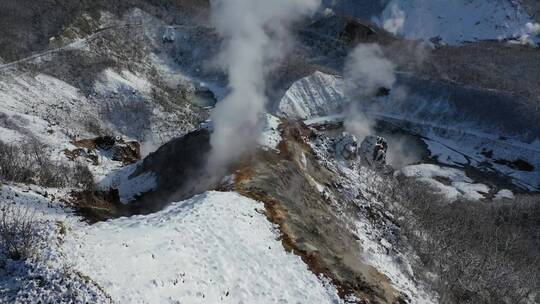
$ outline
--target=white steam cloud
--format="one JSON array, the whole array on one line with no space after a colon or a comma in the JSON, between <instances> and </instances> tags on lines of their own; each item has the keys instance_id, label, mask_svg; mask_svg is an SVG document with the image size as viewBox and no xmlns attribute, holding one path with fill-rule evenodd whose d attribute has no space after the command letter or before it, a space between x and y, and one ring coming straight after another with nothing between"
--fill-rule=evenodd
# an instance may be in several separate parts
<instances>
[{"instance_id":1,"label":"white steam cloud","mask_svg":"<svg viewBox=\"0 0 540 304\"><path fill-rule=\"evenodd\" d=\"M402 34L405 23L406 15L404 11L398 6L398 5L394 4L391 7L391 13L390 18L384 20L383 24L383 28L389 32L395 35Z\"/></svg>"},{"instance_id":2,"label":"white steam cloud","mask_svg":"<svg viewBox=\"0 0 540 304\"><path fill-rule=\"evenodd\" d=\"M349 54L345 64L344 74L346 95L353 103L358 102L369 102L376 95L380 88L391 88L396 81L394 64L389 60L385 58L384 54L380 46L376 44L360 44Z\"/></svg>"},{"instance_id":3,"label":"white steam cloud","mask_svg":"<svg viewBox=\"0 0 540 304\"><path fill-rule=\"evenodd\" d=\"M528 33L535 35L540 35L540 24L538 23L530 23L530 22L526 24L526 29Z\"/></svg>"},{"instance_id":4,"label":"white steam cloud","mask_svg":"<svg viewBox=\"0 0 540 304\"><path fill-rule=\"evenodd\" d=\"M364 138L373 133L373 122L365 116L363 112L356 107L351 107L346 118L344 122L344 127L347 132L356 136L358 140L362 141Z\"/></svg>"},{"instance_id":5,"label":"white steam cloud","mask_svg":"<svg viewBox=\"0 0 540 304\"><path fill-rule=\"evenodd\" d=\"M344 123L345 130L354 135L361 141L367 136L373 133L374 122L365 115L364 111L370 104L382 88L390 89L396 81L394 64L386 58L380 46L376 44L360 44L351 52L346 60L344 69L345 91L345 95L349 100L351 105Z\"/></svg>"},{"instance_id":6,"label":"white steam cloud","mask_svg":"<svg viewBox=\"0 0 540 304\"><path fill-rule=\"evenodd\" d=\"M398 103L408 96L407 88L395 85L396 81L395 64L387 58L379 45L373 44L361 44L350 53L345 63L344 76L346 91L346 97L350 99L350 106L344 125L346 131L354 135L361 141L367 136L375 133L374 128L375 122L364 113L366 109L377 111L377 105L373 103L377 94L381 92L381 88L393 89L388 97L392 103ZM397 168L419 161L422 156L422 149L413 138L401 135L392 135L388 134L384 136L389 144L387 155L387 162ZM418 52L409 50L414 57L423 56L418 58L419 62L425 58L424 51Z\"/></svg>"},{"instance_id":7,"label":"white steam cloud","mask_svg":"<svg viewBox=\"0 0 540 304\"><path fill-rule=\"evenodd\" d=\"M211 143L212 149L209 160L209 169L222 168L256 145L257 140L261 133L260 118L265 109L266 102L265 89L265 77L271 69L284 55L290 40L287 29L292 22L314 13L319 6L321 0L211 0L212 22L217 32L224 40L224 48L217 60L229 75L230 94L223 100L218 103L212 114L214 131L211 137Z\"/></svg>"}]
</instances>

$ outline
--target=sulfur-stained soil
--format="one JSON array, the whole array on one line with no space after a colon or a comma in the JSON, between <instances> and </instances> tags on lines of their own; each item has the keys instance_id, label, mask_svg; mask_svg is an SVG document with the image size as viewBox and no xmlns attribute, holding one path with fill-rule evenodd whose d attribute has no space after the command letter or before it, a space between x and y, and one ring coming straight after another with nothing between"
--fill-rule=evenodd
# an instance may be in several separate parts
<instances>
[{"instance_id":1,"label":"sulfur-stained soil","mask_svg":"<svg viewBox=\"0 0 540 304\"><path fill-rule=\"evenodd\" d=\"M286 139L280 144L280 153L270 152L259 153L236 174L236 190L242 194L265 203L267 218L281 229L283 246L301 257L313 272L327 277L337 286L342 297L353 294L367 303L394 303L400 301L400 294L390 284L388 278L364 262L361 247L351 229L349 222L339 215L341 211L353 216L357 212L355 205L340 195L332 185L336 174L315 161L315 156L305 141L311 131L304 126L294 123L286 123L284 127L283 135ZM337 211L338 207L328 200L314 185L313 180L326 185L340 201L340 205L346 210Z\"/></svg>"}]
</instances>

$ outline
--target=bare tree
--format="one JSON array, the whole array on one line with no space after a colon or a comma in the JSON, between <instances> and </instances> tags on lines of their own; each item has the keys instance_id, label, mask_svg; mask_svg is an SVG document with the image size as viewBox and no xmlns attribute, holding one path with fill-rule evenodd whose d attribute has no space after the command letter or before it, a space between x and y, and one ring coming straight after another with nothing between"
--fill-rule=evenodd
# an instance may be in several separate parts
<instances>
[{"instance_id":1,"label":"bare tree","mask_svg":"<svg viewBox=\"0 0 540 304\"><path fill-rule=\"evenodd\" d=\"M0 251L6 256L12 259L17 260L29 258L35 255L36 251L36 247L35 247L37 236L36 230L37 222L34 217L34 214L27 208L5 203L0 206Z\"/></svg>"},{"instance_id":2,"label":"bare tree","mask_svg":"<svg viewBox=\"0 0 540 304\"><path fill-rule=\"evenodd\" d=\"M70 165L59 162L54 162L48 157L46 146L35 139L32 139L18 146L6 144L0 141L0 181L8 181L29 184L36 184L48 187L79 187L85 190L91 190L94 186L93 176L86 166L80 164Z\"/></svg>"},{"instance_id":3,"label":"bare tree","mask_svg":"<svg viewBox=\"0 0 540 304\"><path fill-rule=\"evenodd\" d=\"M462 200L451 202L420 181L411 178L384 176L385 182L377 186L378 196L395 215L401 230L401 239L407 241L401 245L405 251L412 247L414 254L418 258L415 264L416 272L426 274L425 278L439 294L441 303L536 303L540 301L540 273L535 270L540 269L540 196L519 196L511 200L468 201Z\"/></svg>"}]
</instances>

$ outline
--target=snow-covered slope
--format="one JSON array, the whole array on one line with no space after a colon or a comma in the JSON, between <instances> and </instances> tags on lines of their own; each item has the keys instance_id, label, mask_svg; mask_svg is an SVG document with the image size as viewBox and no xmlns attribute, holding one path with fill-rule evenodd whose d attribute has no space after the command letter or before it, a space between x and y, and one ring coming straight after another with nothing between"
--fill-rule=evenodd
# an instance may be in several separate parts
<instances>
[{"instance_id":1,"label":"snow-covered slope","mask_svg":"<svg viewBox=\"0 0 540 304\"><path fill-rule=\"evenodd\" d=\"M116 72L110 68L97 75L92 93L88 94L83 90L57 78L43 73L32 75L23 70L4 71L0 76L0 111L12 117L27 115L25 123L8 124L7 122L0 125L0 139L7 140L15 133L19 139L31 134L50 144L67 143L67 139L60 137L86 138L108 130L115 130L115 133L142 140L150 136L148 130L154 130L151 136L155 138L168 138L178 135L178 128L193 128L186 122L179 123L178 113L168 113L163 106L153 100L152 91L156 88L145 75L137 75L126 70ZM173 128L171 121L177 121ZM49 128L55 132L46 133Z\"/></svg>"},{"instance_id":2,"label":"snow-covered slope","mask_svg":"<svg viewBox=\"0 0 540 304\"><path fill-rule=\"evenodd\" d=\"M0 252L0 303L112 303L98 286L79 272L73 270L64 253L60 248L65 235L71 227L78 227L82 225L77 217L73 216L72 212L63 202L67 194L65 190L13 184L5 185L1 186L0 197L0 208L14 208L33 217L34 221L32 226L36 233L32 241L33 247L37 254L27 260L13 260L3 256L4 252Z\"/></svg>"},{"instance_id":3,"label":"snow-covered slope","mask_svg":"<svg viewBox=\"0 0 540 304\"><path fill-rule=\"evenodd\" d=\"M387 5L378 21L379 25L396 34L400 34L408 38L429 40L438 37L444 42L450 44L459 44L466 41L512 38L519 37L530 32L526 24L531 22L530 18L525 10L515 0L455 0L451 1L441 0L392 0Z\"/></svg>"},{"instance_id":4,"label":"snow-covered slope","mask_svg":"<svg viewBox=\"0 0 540 304\"><path fill-rule=\"evenodd\" d=\"M195 96L205 84L187 76L184 72L193 66L181 68L175 61L171 44L161 41L165 27L162 21L139 9L132 9L122 17L105 12L93 21L97 27L91 35L69 39L61 34L54 39L68 39L69 45L34 54L10 63L0 65L0 140L7 143L18 144L33 138L43 143L54 160L67 161L63 149L74 150L73 141L101 136L120 136L124 139L135 140L141 144L143 155L153 151L158 146L197 127L206 114L206 110L192 104ZM111 171L121 166L100 156L99 165L89 164L98 181ZM175 32L197 30L198 26L178 26ZM69 24L67 31L77 29L79 24Z\"/></svg>"},{"instance_id":5,"label":"snow-covered slope","mask_svg":"<svg viewBox=\"0 0 540 304\"><path fill-rule=\"evenodd\" d=\"M340 77L326 74L318 71L293 83L279 102L278 106L278 115L291 118L307 119L319 116L324 116L341 110L344 106L343 82Z\"/></svg>"},{"instance_id":6,"label":"snow-covered slope","mask_svg":"<svg viewBox=\"0 0 540 304\"><path fill-rule=\"evenodd\" d=\"M66 250L76 269L92 278L118 303L214 303L340 303L335 289L311 273L299 257L284 251L275 229L261 213L264 208L262 204L234 193L208 192L185 201L173 204L162 211L150 215L116 219L84 228L66 240Z\"/></svg>"},{"instance_id":7,"label":"snow-covered slope","mask_svg":"<svg viewBox=\"0 0 540 304\"><path fill-rule=\"evenodd\" d=\"M0 75L0 109L5 115L4 122L0 127L1 140L8 141L16 139L22 139L30 135L35 136L44 142L55 145L68 142L67 136L71 134L89 135L84 130L84 122L95 121L97 115L96 106L92 107L84 96L74 87L53 77L43 74L33 76L26 74L14 75L9 72L4 75ZM54 129L58 124L69 130L64 132ZM48 129L57 132L46 133ZM71 115L66 115L68 111ZM10 119L14 122L9 123Z\"/></svg>"}]
</instances>

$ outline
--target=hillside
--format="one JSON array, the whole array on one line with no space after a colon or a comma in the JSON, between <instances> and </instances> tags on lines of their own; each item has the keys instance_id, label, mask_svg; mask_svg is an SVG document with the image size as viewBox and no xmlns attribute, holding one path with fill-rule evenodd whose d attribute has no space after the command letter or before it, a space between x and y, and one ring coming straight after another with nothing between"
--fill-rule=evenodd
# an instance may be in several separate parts
<instances>
[{"instance_id":1,"label":"hillside","mask_svg":"<svg viewBox=\"0 0 540 304\"><path fill-rule=\"evenodd\" d=\"M0 8L0 303L540 303L539 261L540 183L540 20L535 0L382 1L346 0L171 0L55 1L2 0Z\"/></svg>"}]
</instances>

